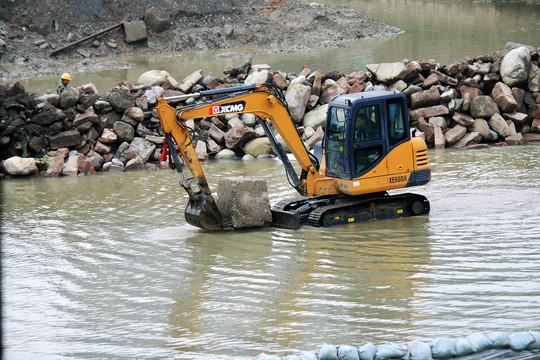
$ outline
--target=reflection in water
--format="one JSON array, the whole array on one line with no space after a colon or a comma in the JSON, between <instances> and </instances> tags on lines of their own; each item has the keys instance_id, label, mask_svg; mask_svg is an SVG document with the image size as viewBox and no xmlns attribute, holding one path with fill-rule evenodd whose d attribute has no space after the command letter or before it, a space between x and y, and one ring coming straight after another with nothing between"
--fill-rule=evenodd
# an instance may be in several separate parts
<instances>
[{"instance_id":1,"label":"reflection in water","mask_svg":"<svg viewBox=\"0 0 540 360\"><path fill-rule=\"evenodd\" d=\"M440 336L456 337L478 331L500 330L510 332L538 328L537 310L540 306L540 238L536 225L539 221L540 147L536 145L467 151L459 150L430 151L434 179L426 186L413 189L430 199L432 210L429 216L319 229L306 226L298 231L269 228L237 232L211 233L186 225L182 214L187 200L174 171L109 174L76 178L7 180L2 182L2 259L4 282L4 343L6 358L110 358L249 359L261 352L283 354L296 350L315 350L323 342L356 345L416 339L428 340ZM248 175L267 180L272 203L295 194L287 183L279 160L268 159L249 161L217 161L204 166L214 190L220 176Z\"/></svg>"}]
</instances>

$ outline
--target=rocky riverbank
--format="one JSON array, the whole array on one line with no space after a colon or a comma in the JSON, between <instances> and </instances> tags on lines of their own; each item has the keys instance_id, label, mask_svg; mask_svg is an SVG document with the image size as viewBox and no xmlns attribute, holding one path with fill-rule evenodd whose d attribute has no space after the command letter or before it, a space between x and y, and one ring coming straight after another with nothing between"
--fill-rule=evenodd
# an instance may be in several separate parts
<instances>
[{"instance_id":1,"label":"rocky riverbank","mask_svg":"<svg viewBox=\"0 0 540 360\"><path fill-rule=\"evenodd\" d=\"M161 159L163 135L155 108L156 98L244 84L272 82L283 90L292 116L300 135L310 150L323 137L325 117L328 102L335 95L377 89L387 89L403 92L409 100L411 125L420 130L416 134L425 138L428 145L437 148L453 147L474 148L498 145L518 145L528 141L540 141L540 88L539 49L508 43L503 51L471 57L442 66L433 60L406 61L366 65L368 72L359 71L349 74L333 71L325 73L305 67L296 74L271 69L268 65L245 63L224 70L225 77L215 78L199 70L179 82L167 72L156 70L145 73L136 81L123 82L105 94L99 94L93 84L69 88L61 94L38 95L27 93L17 81L0 86L0 151L2 172L8 176L36 174L51 177L63 175L71 176L92 174L98 171L127 171L168 167ZM202 161L224 156L246 159L261 156L273 156L273 149L254 115L244 114L211 117L187 121L192 130L198 155ZM198 101L190 98L176 105Z\"/></svg>"},{"instance_id":2,"label":"rocky riverbank","mask_svg":"<svg viewBox=\"0 0 540 360\"><path fill-rule=\"evenodd\" d=\"M123 55L253 47L269 52L290 52L332 47L342 47L357 39L398 34L401 30L380 21L367 14L342 6L332 6L298 1L278 0L223 1L212 0L201 2L178 0L129 0L104 1L92 0L81 3L62 2L47 0L36 2L20 0L0 3L0 64L10 64L0 74L0 80L31 78L42 76L58 76L58 67L72 73L79 70L86 71L103 65L101 59ZM123 26L118 27L59 52L54 53L68 44L88 37L122 22ZM64 59L77 59L81 60L73 69L58 61ZM105 61L109 68L126 66L126 63Z\"/></svg>"}]
</instances>

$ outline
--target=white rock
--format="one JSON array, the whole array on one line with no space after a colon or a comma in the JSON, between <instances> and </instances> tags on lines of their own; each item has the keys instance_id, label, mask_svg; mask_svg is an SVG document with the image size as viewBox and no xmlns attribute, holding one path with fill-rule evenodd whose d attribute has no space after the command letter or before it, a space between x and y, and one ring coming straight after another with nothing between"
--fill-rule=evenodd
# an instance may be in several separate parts
<instances>
[{"instance_id":1,"label":"white rock","mask_svg":"<svg viewBox=\"0 0 540 360\"><path fill-rule=\"evenodd\" d=\"M141 75L140 76L137 82L147 87L151 87L155 85L160 85L164 83L167 78L167 77L171 75L166 71L162 70L151 70L146 72Z\"/></svg>"},{"instance_id":2,"label":"white rock","mask_svg":"<svg viewBox=\"0 0 540 360\"><path fill-rule=\"evenodd\" d=\"M4 163L4 167L7 173L11 175L27 175L33 172L36 168L36 162L34 158L24 158L16 156L7 159Z\"/></svg>"},{"instance_id":3,"label":"white rock","mask_svg":"<svg viewBox=\"0 0 540 360\"><path fill-rule=\"evenodd\" d=\"M510 51L503 59L501 63L500 72L503 82L510 87L516 87L522 85L527 81L531 63L530 51L525 47L520 47Z\"/></svg>"}]
</instances>

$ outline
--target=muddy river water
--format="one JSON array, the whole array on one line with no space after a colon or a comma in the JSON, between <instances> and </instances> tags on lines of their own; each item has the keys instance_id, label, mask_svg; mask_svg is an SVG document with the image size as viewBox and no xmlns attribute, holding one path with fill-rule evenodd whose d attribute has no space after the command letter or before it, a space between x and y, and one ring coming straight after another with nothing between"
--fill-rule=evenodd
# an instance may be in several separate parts
<instances>
[{"instance_id":1,"label":"muddy river water","mask_svg":"<svg viewBox=\"0 0 540 360\"><path fill-rule=\"evenodd\" d=\"M13 179L2 181L2 338L5 359L133 359L250 359L262 352L283 355L299 350L317 350L322 342L355 345L464 336L473 332L540 330L540 144L469 151L457 150L430 151L433 175L430 184L412 190L429 198L432 212L427 216L322 229L307 226L297 231L269 228L241 232L209 233L187 225L182 215L187 199L173 171L104 174L88 177ZM395 38L364 41L351 48L255 58L255 62L267 62L277 69L296 72L302 64L347 72L371 62L432 57L442 62L501 49L507 40L539 46L540 8L536 1L381 1L339 1L363 10L407 31ZM134 80L148 68L164 68L178 78L198 68L222 69L225 61L211 53L136 58L137 66L121 71L77 75L76 83L95 82L100 90L112 88L111 81ZM214 189L220 176L252 176L267 180L271 203L296 194L287 183L281 163L271 158L250 161L230 160L211 161L204 168ZM37 91L57 86L55 78L27 81Z\"/></svg>"},{"instance_id":2,"label":"muddy river water","mask_svg":"<svg viewBox=\"0 0 540 360\"><path fill-rule=\"evenodd\" d=\"M431 200L431 212L428 216L319 229L307 226L296 231L271 228L237 232L209 233L187 225L182 215L187 200L174 171L105 174L89 177L3 181L2 255L3 275L3 343L7 359L116 358L249 359L262 352L284 355L299 350L317 350L322 342L353 345L433 339L440 336L456 337L478 331L500 330L510 332L540 327L540 144L469 151L456 150L430 151L433 173L431 183L415 190ZM271 203L296 194L288 185L280 162L273 159L246 161L221 160L204 166L214 189L220 176L248 175L267 180Z\"/></svg>"}]
</instances>

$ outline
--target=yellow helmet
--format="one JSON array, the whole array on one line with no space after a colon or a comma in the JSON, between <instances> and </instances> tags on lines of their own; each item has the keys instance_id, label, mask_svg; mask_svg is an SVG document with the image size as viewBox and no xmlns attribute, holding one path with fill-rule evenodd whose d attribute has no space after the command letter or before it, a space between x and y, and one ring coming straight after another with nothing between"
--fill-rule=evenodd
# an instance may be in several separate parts
<instances>
[{"instance_id":1,"label":"yellow helmet","mask_svg":"<svg viewBox=\"0 0 540 360\"><path fill-rule=\"evenodd\" d=\"M66 80L70 81L71 79L71 75L69 73L65 73L63 74L62 74L61 78L62 80Z\"/></svg>"}]
</instances>

